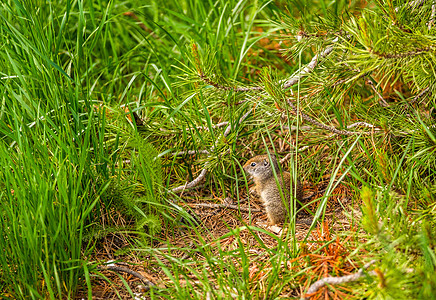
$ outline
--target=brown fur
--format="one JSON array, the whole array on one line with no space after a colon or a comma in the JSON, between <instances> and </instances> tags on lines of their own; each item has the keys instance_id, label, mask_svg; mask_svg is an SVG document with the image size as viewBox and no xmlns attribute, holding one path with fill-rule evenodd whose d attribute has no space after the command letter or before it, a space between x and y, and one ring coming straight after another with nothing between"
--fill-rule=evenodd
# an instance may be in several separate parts
<instances>
[{"instance_id":1,"label":"brown fur","mask_svg":"<svg viewBox=\"0 0 436 300\"><path fill-rule=\"evenodd\" d=\"M246 172L253 177L257 191L263 201L268 218L271 225L284 222L290 208L291 199L290 194L290 189L292 181L290 173L285 171L283 171L281 175L278 165L276 157L271 154L271 163L267 155L259 155L247 161L247 162L243 167ZM296 197L300 202L302 199L302 189L301 184L297 180L297 190ZM278 179L278 184L277 184L272 167L273 165ZM299 204L297 200L297 209L299 208ZM280 196L283 195L284 199ZM280 192L282 189L282 195Z\"/></svg>"}]
</instances>

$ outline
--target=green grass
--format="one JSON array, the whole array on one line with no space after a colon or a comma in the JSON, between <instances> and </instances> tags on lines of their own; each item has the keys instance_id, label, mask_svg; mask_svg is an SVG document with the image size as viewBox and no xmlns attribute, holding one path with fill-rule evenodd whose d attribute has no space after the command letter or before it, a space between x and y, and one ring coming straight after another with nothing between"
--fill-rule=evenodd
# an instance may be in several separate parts
<instances>
[{"instance_id":1,"label":"green grass","mask_svg":"<svg viewBox=\"0 0 436 300\"><path fill-rule=\"evenodd\" d=\"M0 216L1 220L0 297L12 299L72 299L81 290L92 300L92 292L99 280L112 280L95 270L98 239L114 232L128 236L131 246L121 251L135 257L166 282L148 293L152 298L237 299L299 297L299 293L323 275L343 276L375 258L377 274L347 285L349 291L332 286L329 291L370 299L430 299L435 291L435 172L435 130L430 108L436 104L432 93L412 104L414 96L434 81L432 54L404 58L397 65L393 59L378 62L367 50L372 40L380 54L408 38L425 46L433 40L435 32L422 20L417 20L401 9L396 20L414 22L410 32L395 27L391 14L379 8L387 3L371 2L362 13L365 4L358 1L314 1L310 6L300 1L122 1L4 1L0 6ZM327 192L318 199L311 199L314 217L331 220L328 226L313 225L302 239L297 240L295 223L288 224L286 236L280 237L253 224L253 214L235 213L222 219L222 231L195 222L186 204L229 198L240 206L254 205L244 200L248 190L247 180L240 167L251 155L277 151L281 157L303 146L309 147L291 157L288 169L313 188L325 182ZM307 64L342 28L350 33L333 55L319 65L313 73L291 88L302 111L322 122L342 129L354 122L363 121L377 125L383 131L374 135L328 136L332 133L296 119L283 99L291 94L279 88L279 82ZM350 197L346 217L351 227L340 227L334 217L325 215L330 203L344 206L338 193L345 190L343 198ZM200 72L217 84L228 86L265 85L265 92L252 91L241 93L217 89L199 79ZM370 71L372 80L380 82L376 89L389 93L390 108L379 107L372 89L359 76ZM202 187L175 196L170 190L194 179L205 166L208 171ZM172 156L173 151L208 150L210 154ZM312 128L291 134L284 127L308 125ZM394 79L403 84L395 92L383 83ZM307 40L297 45L294 39L299 30L308 34ZM421 7L421 19L430 19L431 8ZM226 127L212 127L227 120L232 130L225 136ZM122 225L107 217L116 214L127 221ZM275 50L288 47L288 61ZM338 86L331 85L341 78L354 78ZM136 124L133 113L139 114L144 124ZM243 114L252 109L252 113L242 121ZM427 36L418 40L418 30ZM385 44L385 31L391 34ZM189 236L184 245L177 243Z\"/></svg>"}]
</instances>

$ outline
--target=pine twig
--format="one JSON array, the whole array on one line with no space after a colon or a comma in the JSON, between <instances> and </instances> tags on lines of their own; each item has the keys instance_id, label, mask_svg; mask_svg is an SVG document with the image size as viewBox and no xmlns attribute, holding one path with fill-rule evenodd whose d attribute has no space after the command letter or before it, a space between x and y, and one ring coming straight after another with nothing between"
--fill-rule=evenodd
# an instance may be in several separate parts
<instances>
[{"instance_id":1,"label":"pine twig","mask_svg":"<svg viewBox=\"0 0 436 300\"><path fill-rule=\"evenodd\" d=\"M251 113L252 109L251 108L248 112L243 115L239 121L239 125L240 124L247 118L250 113ZM224 133L224 137L225 137L230 133L231 129L231 124L229 124Z\"/></svg>"},{"instance_id":2,"label":"pine twig","mask_svg":"<svg viewBox=\"0 0 436 300\"><path fill-rule=\"evenodd\" d=\"M343 283L355 281L359 280L360 278L364 276L364 271L377 261L373 260L372 261L366 264L360 269L359 269L357 273L350 275L343 276L339 277L326 277L319 280L312 284L309 288L307 292L301 298L301 300L309 300L313 295L315 293L321 288L328 284L331 285L343 284ZM370 275L374 275L376 273L372 271L373 272L369 272Z\"/></svg>"},{"instance_id":3,"label":"pine twig","mask_svg":"<svg viewBox=\"0 0 436 300\"><path fill-rule=\"evenodd\" d=\"M411 51L400 53L384 53L370 49L369 48L369 52L375 55L380 58L389 59L399 59L409 57L413 57L426 53L430 52L435 50L436 46L431 45L426 47L420 48Z\"/></svg>"},{"instance_id":4,"label":"pine twig","mask_svg":"<svg viewBox=\"0 0 436 300\"><path fill-rule=\"evenodd\" d=\"M413 0L415 1L410 1L410 2L406 4L413 9L414 9L422 5L425 0ZM396 7L395 10L397 12L399 11L400 7Z\"/></svg>"},{"instance_id":5,"label":"pine twig","mask_svg":"<svg viewBox=\"0 0 436 300\"><path fill-rule=\"evenodd\" d=\"M310 63L306 65L303 69L284 82L283 89L286 89L297 83L303 76L312 72L319 62L319 60L326 57L334 50L334 46L330 46L320 53L316 54L312 59ZM249 87L235 87L225 86L217 83L213 81L201 72L199 76L200 76L201 80L210 85L218 89L229 91L241 92L252 91L259 91L264 90L264 87L259 86ZM333 43L338 42L338 38L334 38Z\"/></svg>"}]
</instances>

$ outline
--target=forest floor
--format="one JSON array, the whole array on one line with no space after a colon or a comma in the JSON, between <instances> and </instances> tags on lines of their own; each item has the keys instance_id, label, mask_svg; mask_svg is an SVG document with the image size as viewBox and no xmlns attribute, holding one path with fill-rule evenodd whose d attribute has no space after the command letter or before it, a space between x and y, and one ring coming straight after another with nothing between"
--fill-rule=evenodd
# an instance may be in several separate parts
<instances>
[{"instance_id":1,"label":"forest floor","mask_svg":"<svg viewBox=\"0 0 436 300\"><path fill-rule=\"evenodd\" d=\"M251 195L250 208L248 208L247 193L242 192L241 211L237 210L229 198L225 199L217 197L213 199L215 203L224 203L218 207L210 204L210 199L205 203L205 194L200 188L193 191L186 192L183 198L188 200L183 205L191 208L191 212L199 222L200 231L202 240L186 226L181 225L178 231L164 231L163 241L152 246L157 249L163 249L163 255L142 255L138 256L118 254L124 249L130 249L132 244L125 235L118 233L109 234L100 240L95 251L96 255L95 260L105 262L116 261L116 265L135 271L159 287L164 287L171 280L157 263L156 258L170 268L168 257L178 260L191 260L200 265L205 259L201 254L194 250L198 245L205 244L216 246L216 241L220 240L219 247L221 251L230 251L237 248L235 236L228 234L233 230L247 226L256 227L264 230L256 231L256 237L250 230L244 229L239 232L239 236L247 248L249 253L261 254L266 246L271 249L277 246L277 239L271 235L285 239L289 228L285 226L267 226L267 220L260 198L256 195ZM355 230L361 212L357 202L353 203L351 196L353 192L341 183L333 192L328 204L323 222L319 221L314 225L318 228L310 232L310 235L306 241L304 246L307 252L302 252L301 258L319 248L319 243L333 240L337 238L336 247L342 247L336 234ZM139 278L127 273L116 273L109 271L103 271L104 275L110 279L110 283L102 278L95 277L92 281L92 291L93 299L132 299L125 286L125 282L139 299L152 299L144 294L144 286ZM298 242L303 242L308 234L313 219L310 214L304 211L300 211L297 216L295 228L295 237ZM329 179L325 181L315 186L307 182L303 183L306 202L312 199L321 198ZM259 270L256 263L250 266L251 277L258 279L268 274L268 270ZM282 297L298 297L302 291L297 290L289 291L284 290ZM86 298L86 288L78 293L76 299ZM307 209L315 211L318 201L307 205ZM212 247L213 251L212 256L219 256L218 249ZM125 221L119 215L118 222L125 225ZM194 274L190 280L196 281ZM209 280L214 281L212 273ZM348 268L352 271L355 267ZM322 234L321 226L324 230Z\"/></svg>"}]
</instances>

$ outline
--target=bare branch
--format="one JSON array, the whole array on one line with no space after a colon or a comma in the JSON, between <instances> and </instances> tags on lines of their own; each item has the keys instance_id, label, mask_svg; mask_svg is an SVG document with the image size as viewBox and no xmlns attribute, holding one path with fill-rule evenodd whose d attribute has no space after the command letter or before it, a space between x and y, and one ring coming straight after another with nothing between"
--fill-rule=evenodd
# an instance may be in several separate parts
<instances>
[{"instance_id":1,"label":"bare branch","mask_svg":"<svg viewBox=\"0 0 436 300\"><path fill-rule=\"evenodd\" d=\"M283 126L283 129L291 131L291 132L299 130L300 131L308 131L312 129L312 127L308 126L290 126L292 127L287 126Z\"/></svg>"},{"instance_id":2,"label":"bare branch","mask_svg":"<svg viewBox=\"0 0 436 300\"><path fill-rule=\"evenodd\" d=\"M327 284L331 285L342 284L347 282L356 281L358 280L365 275L363 270L365 270L375 263L375 260L372 260L372 261L366 264L360 269L359 269L357 273L350 275L338 277L326 277L317 281L310 286L306 294L304 294L301 298L301 300L309 300L313 295L315 293L321 288L325 286ZM376 273L374 272L369 272L370 275L374 275Z\"/></svg>"},{"instance_id":3,"label":"bare branch","mask_svg":"<svg viewBox=\"0 0 436 300\"><path fill-rule=\"evenodd\" d=\"M332 52L334 48L333 46L328 46L324 51L320 53L315 55L312 59L310 63L295 75L293 76L284 83L283 86L284 89L288 88L295 84L305 75L309 73L311 73L318 63L321 58L325 58L327 56ZM337 41L337 39L334 40Z\"/></svg>"}]
</instances>

